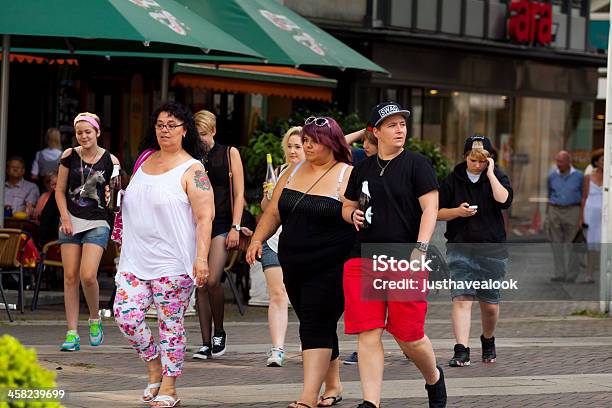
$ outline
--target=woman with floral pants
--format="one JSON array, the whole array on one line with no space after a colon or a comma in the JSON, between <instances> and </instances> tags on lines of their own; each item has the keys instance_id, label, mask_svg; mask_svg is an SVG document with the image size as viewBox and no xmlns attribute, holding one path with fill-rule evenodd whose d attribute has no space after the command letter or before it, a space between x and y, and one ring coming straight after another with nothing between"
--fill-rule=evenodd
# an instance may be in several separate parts
<instances>
[{"instance_id":1,"label":"woman with floral pants","mask_svg":"<svg viewBox=\"0 0 612 408\"><path fill-rule=\"evenodd\" d=\"M161 355L162 376L180 376L186 347L184 321L184 312L187 307L194 281L187 275L182 275L167 277L151 280L141 280L131 273L121 272L116 275L117 294L115 298L114 311L117 323L129 342L133 346L144 361L151 361ZM145 322L145 313L153 303L158 312L159 326L159 347L155 342L150 329Z\"/></svg>"},{"instance_id":2,"label":"woman with floral pants","mask_svg":"<svg viewBox=\"0 0 612 408\"><path fill-rule=\"evenodd\" d=\"M169 102L159 108L152 117L152 126L156 131L146 139L143 147L155 150L135 172L124 195L121 209L123 221L122 246L116 279L117 291L114 308L114 315L121 331L147 365L148 383L141 400L153 406L174 407L179 403L176 390L176 380L181 374L186 346L184 315L194 285L201 286L207 283L209 270L207 261L211 238L211 228L214 215L214 197L209 180L200 161L203 150L192 115L178 103ZM145 314L152 305L157 311L160 333L159 344L155 343L150 330L145 322Z\"/></svg>"}]
</instances>

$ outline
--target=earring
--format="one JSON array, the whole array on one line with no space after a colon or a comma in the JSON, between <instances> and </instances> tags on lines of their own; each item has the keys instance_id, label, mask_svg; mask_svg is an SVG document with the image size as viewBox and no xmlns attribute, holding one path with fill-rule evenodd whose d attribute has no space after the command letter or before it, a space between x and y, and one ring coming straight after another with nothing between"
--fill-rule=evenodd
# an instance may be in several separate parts
<instances>
[{"instance_id":1,"label":"earring","mask_svg":"<svg viewBox=\"0 0 612 408\"><path fill-rule=\"evenodd\" d=\"M184 139L186 136L186 134L184 134L183 137Z\"/></svg>"}]
</instances>

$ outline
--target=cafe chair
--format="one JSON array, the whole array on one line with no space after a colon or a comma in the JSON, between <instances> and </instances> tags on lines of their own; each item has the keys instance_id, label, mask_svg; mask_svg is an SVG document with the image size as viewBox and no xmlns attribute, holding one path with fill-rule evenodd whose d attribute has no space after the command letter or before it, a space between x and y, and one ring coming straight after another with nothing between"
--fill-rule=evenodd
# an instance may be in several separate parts
<instances>
[{"instance_id":1,"label":"cafe chair","mask_svg":"<svg viewBox=\"0 0 612 408\"><path fill-rule=\"evenodd\" d=\"M0 255L0 280L2 275L18 275L19 279L18 300L19 307L22 314L24 313L24 270L23 266L19 260L20 253L21 235L25 233L20 229L0 228L0 234L4 234L8 235L3 249Z\"/></svg>"},{"instance_id":2,"label":"cafe chair","mask_svg":"<svg viewBox=\"0 0 612 408\"><path fill-rule=\"evenodd\" d=\"M47 269L61 268L63 267L62 262L60 247L57 240L48 243L43 246L40 260L37 266L36 282L34 295L32 300L31 309L33 312L37 307L38 302L40 289L42 281L42 276L47 274Z\"/></svg>"},{"instance_id":3,"label":"cafe chair","mask_svg":"<svg viewBox=\"0 0 612 408\"><path fill-rule=\"evenodd\" d=\"M2 303L4 303L4 307L8 316L10 322L13 322L12 315L11 317L10 311L10 307L7 300L3 289L1 275L0 277L0 295L2 299ZM0 252L1 254L4 250L5 246L8 242L9 236L8 234L0 234Z\"/></svg>"}]
</instances>

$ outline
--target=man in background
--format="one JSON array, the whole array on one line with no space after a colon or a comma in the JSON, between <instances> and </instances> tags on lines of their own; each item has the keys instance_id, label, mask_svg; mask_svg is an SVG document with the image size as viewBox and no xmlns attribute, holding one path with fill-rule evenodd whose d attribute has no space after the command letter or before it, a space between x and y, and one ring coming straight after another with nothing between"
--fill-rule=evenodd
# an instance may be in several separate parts
<instances>
[{"instance_id":1,"label":"man in background","mask_svg":"<svg viewBox=\"0 0 612 408\"><path fill-rule=\"evenodd\" d=\"M557 168L551 171L548 177L548 207L545 228L548 237L552 244L554 264L554 275L551 282L575 282L579 272L579 267L583 262L576 250L576 245L571 245L580 229L580 208L583 186L583 174L572 166L570 153L562 149L556 156Z\"/></svg>"}]
</instances>

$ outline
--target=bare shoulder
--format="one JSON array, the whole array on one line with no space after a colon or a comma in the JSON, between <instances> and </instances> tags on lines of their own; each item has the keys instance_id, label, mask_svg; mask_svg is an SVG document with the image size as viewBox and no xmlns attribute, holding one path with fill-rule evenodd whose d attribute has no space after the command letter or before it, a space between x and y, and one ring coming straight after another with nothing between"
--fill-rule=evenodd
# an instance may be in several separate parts
<instances>
[{"instance_id":1,"label":"bare shoulder","mask_svg":"<svg viewBox=\"0 0 612 408\"><path fill-rule=\"evenodd\" d=\"M61 158L65 158L70 156L72 153L73 152L73 148L69 148L67 149L62 153Z\"/></svg>"},{"instance_id":2,"label":"bare shoulder","mask_svg":"<svg viewBox=\"0 0 612 408\"><path fill-rule=\"evenodd\" d=\"M115 155L111 154L110 156L111 156L112 163L115 165L120 165L120 163L118 159Z\"/></svg>"}]
</instances>

